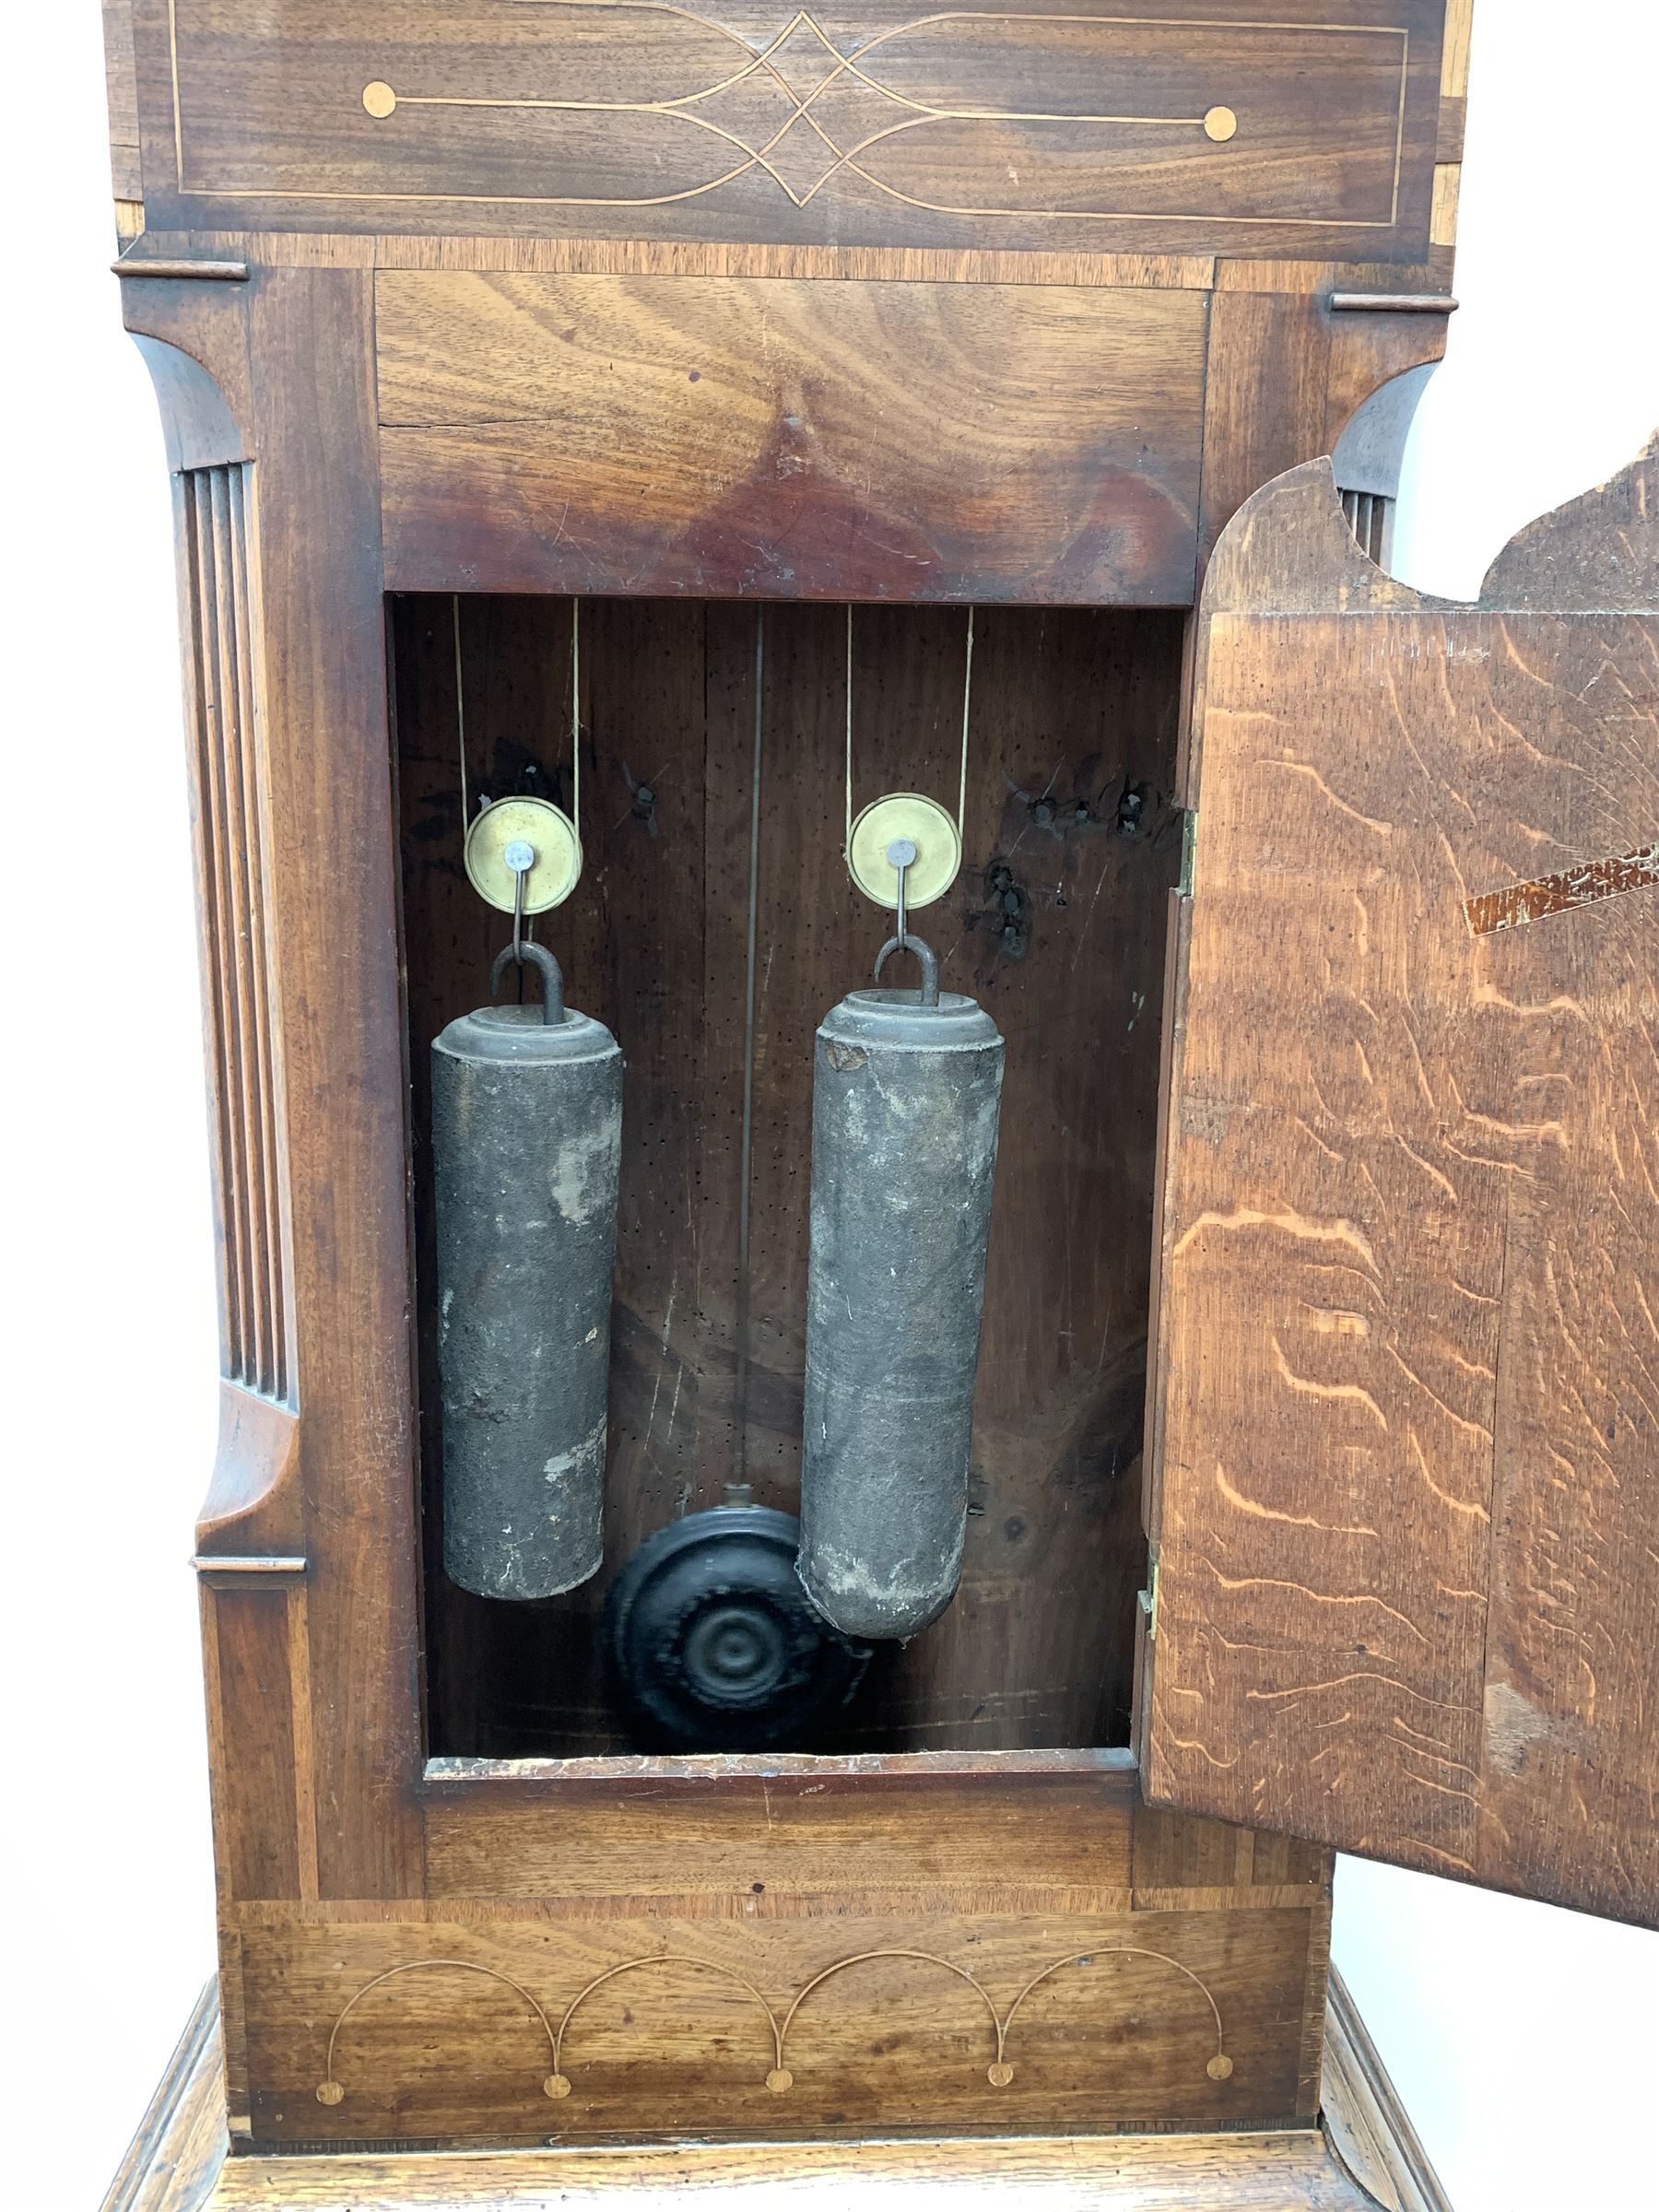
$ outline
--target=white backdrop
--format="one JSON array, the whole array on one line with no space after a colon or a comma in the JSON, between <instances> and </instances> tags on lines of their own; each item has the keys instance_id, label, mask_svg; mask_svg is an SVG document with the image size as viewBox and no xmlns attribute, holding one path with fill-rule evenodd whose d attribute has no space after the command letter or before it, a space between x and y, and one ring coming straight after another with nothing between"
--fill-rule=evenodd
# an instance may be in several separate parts
<instances>
[{"instance_id":1,"label":"white backdrop","mask_svg":"<svg viewBox=\"0 0 1659 2212\"><path fill-rule=\"evenodd\" d=\"M7 2174L17 2212L91 2212L212 1961L210 1861L190 1532L214 1449L217 1346L167 475L148 380L119 325L107 181L99 11L93 0L8 10L14 97L0 158L10 225L0 406L6 449L4 722L10 796L0 903L8 1034L0 1076L6 1526L13 1566L0 1619L7 1682L6 2000ZM1659 58L1652 0L1479 0L1458 291L1465 303L1416 433L1398 562L1412 582L1466 595L1513 526L1619 466L1659 418L1659 334L1648 320L1659 241L1650 109ZM1338 1882L1336 1952L1461 2212L1652 2212L1659 1938L1348 1863Z\"/></svg>"}]
</instances>

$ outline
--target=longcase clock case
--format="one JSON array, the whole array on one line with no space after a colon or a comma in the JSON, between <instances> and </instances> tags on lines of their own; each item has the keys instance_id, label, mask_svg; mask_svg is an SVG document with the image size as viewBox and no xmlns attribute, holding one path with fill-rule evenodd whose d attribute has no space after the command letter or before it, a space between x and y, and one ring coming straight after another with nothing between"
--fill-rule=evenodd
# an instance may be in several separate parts
<instances>
[{"instance_id":1,"label":"longcase clock case","mask_svg":"<svg viewBox=\"0 0 1659 2212\"><path fill-rule=\"evenodd\" d=\"M1153 0L1135 18L1021 6L929 18L624 2L107 5L123 303L160 394L174 477L222 1249L224 1427L197 1543L214 1779L227 2126L240 2154L732 2138L1281 2131L1280 2202L1318 2119L1332 1844L1635 1918L1653 1917L1653 1600L1630 1563L1654 1542L1654 559L1652 462L1516 541L1475 608L1427 603L1382 571L1405 425L1445 335L1468 33L1462 0ZM875 1654L855 1697L794 1750L695 1754L641 1742L605 1660L605 1595L647 1537L735 1496L793 1512L799 1488L813 1030L887 934L842 858L853 799L898 788L959 802L964 864L930 921L945 979L994 1014L1008 1051L960 1594L935 1627ZM443 1573L429 1045L483 995L504 924L468 885L461 841L478 793L574 799L579 767L585 873L545 935L626 1056L603 1573L570 1596L517 1606L468 1595ZM1327 2167L1294 2202L1358 2202Z\"/></svg>"}]
</instances>

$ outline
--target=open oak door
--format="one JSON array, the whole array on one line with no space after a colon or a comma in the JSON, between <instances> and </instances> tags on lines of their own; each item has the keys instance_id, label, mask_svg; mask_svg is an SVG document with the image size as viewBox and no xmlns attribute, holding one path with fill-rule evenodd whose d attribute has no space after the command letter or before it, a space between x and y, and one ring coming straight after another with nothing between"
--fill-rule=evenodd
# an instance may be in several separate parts
<instances>
[{"instance_id":1,"label":"open oak door","mask_svg":"<svg viewBox=\"0 0 1659 2212\"><path fill-rule=\"evenodd\" d=\"M1257 494L1221 539L1202 603L1187 794L1196 817L1188 891L1175 907L1147 1515L1157 1566L1143 1656L1139 1750L1151 1799L1630 1921L1659 1920L1659 442L1623 477L1528 528L1500 556L1475 606L1431 601L1389 580L1359 552L1324 462L1296 470Z\"/></svg>"}]
</instances>

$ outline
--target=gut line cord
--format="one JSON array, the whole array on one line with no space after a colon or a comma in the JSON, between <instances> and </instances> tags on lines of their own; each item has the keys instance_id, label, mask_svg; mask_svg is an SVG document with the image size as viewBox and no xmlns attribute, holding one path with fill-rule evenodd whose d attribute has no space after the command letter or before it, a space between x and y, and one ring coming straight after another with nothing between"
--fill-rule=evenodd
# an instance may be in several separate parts
<instances>
[{"instance_id":1,"label":"gut line cord","mask_svg":"<svg viewBox=\"0 0 1659 2212\"><path fill-rule=\"evenodd\" d=\"M844 677L844 852L850 851L854 813L853 783L853 606L850 602L846 606ZM968 777L976 610L971 606L967 608L957 818L958 837L965 842L966 788Z\"/></svg>"}]
</instances>

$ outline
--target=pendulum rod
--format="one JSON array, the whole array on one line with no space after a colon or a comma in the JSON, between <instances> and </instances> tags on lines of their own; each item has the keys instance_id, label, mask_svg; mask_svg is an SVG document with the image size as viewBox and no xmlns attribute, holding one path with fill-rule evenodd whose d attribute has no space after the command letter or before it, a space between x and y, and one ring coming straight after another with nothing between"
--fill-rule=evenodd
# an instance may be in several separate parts
<instances>
[{"instance_id":1,"label":"pendulum rod","mask_svg":"<svg viewBox=\"0 0 1659 2212\"><path fill-rule=\"evenodd\" d=\"M470 811L467 780L460 594L453 594L453 616L457 736L459 759L462 833L464 840L470 823Z\"/></svg>"},{"instance_id":2,"label":"pendulum rod","mask_svg":"<svg viewBox=\"0 0 1659 2212\"><path fill-rule=\"evenodd\" d=\"M733 1435L733 1482L739 1486L747 1482L747 1400L750 1362L750 1277L751 1208L756 1041L760 814L763 758L765 671L765 610L758 606L756 614L746 963L745 1031L739 1173L738 1270Z\"/></svg>"}]
</instances>

